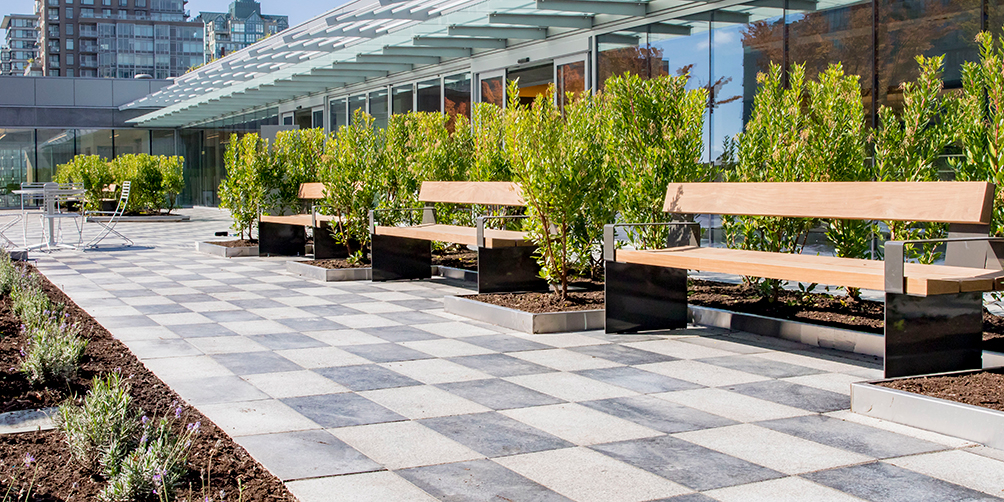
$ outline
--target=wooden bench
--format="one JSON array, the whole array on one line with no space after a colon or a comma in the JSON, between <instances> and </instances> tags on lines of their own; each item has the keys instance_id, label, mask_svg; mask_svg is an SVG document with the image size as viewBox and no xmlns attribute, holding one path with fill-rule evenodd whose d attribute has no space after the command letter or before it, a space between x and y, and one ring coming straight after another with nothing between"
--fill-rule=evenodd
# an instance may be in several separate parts
<instances>
[{"instance_id":1,"label":"wooden bench","mask_svg":"<svg viewBox=\"0 0 1004 502\"><path fill-rule=\"evenodd\" d=\"M518 184L507 182L422 182L418 201L425 203L425 207L408 210L423 212L422 224L413 226L377 226L376 217L382 210L370 211L370 222L372 261L372 277L375 282L402 279L422 279L431 277L431 241L478 246L478 288L481 293L545 289L547 284L539 277L539 266L533 256L536 247L523 232L485 228L485 220L514 217L483 216L476 218L476 227L441 224L435 222L434 203L498 206L525 206Z\"/></svg>"},{"instance_id":2,"label":"wooden bench","mask_svg":"<svg viewBox=\"0 0 1004 502\"><path fill-rule=\"evenodd\" d=\"M317 213L316 205L312 204L310 214L301 214L277 216L259 215L259 254L268 255L300 256L306 253L306 228L310 226L313 230L313 249L315 259L343 258L348 256L344 246L335 242L329 226L331 221L336 221L337 217ZM302 183L297 194L301 200L314 202L324 198L324 183Z\"/></svg>"},{"instance_id":3,"label":"wooden bench","mask_svg":"<svg viewBox=\"0 0 1004 502\"><path fill-rule=\"evenodd\" d=\"M995 185L977 182L833 182L825 183L685 183L669 185L663 211L679 214L710 214L949 223L949 237L933 241L886 241L884 261L700 247L696 223L668 223L676 228L664 250L616 250L614 244L617 225L605 225L604 254L606 273L606 331L617 333L683 328L687 323L687 270L694 270L885 291L885 376L891 377L980 368L982 355L982 293L1004 289L1004 274L999 257L1004 257L1004 239L988 237ZM925 242L946 243L945 265L904 264L904 244Z\"/></svg>"}]
</instances>

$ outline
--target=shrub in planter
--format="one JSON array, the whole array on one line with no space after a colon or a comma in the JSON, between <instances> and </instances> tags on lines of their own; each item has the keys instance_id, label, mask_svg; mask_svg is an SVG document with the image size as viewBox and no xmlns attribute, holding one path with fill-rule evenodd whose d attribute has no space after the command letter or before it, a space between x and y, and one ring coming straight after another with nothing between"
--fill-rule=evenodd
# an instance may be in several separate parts
<instances>
[{"instance_id":1,"label":"shrub in planter","mask_svg":"<svg viewBox=\"0 0 1004 502\"><path fill-rule=\"evenodd\" d=\"M512 181L512 172L504 151L504 113L502 108L491 103L481 103L473 104L471 121L472 149L472 157L467 179L473 181Z\"/></svg>"},{"instance_id":2,"label":"shrub in planter","mask_svg":"<svg viewBox=\"0 0 1004 502\"><path fill-rule=\"evenodd\" d=\"M606 184L610 178L603 141L596 141L604 134L604 115L602 109L585 99L579 99L566 106L564 119L554 105L552 90L538 96L530 106L520 104L516 84L510 86L511 99L505 112L505 152L515 180L521 186L529 218L524 226L538 246L542 277L551 284L560 300L566 300L570 273L576 262L590 255L590 243L576 237L574 229L582 220L584 209L592 200L602 200L610 194Z\"/></svg>"},{"instance_id":3,"label":"shrub in planter","mask_svg":"<svg viewBox=\"0 0 1004 502\"><path fill-rule=\"evenodd\" d=\"M88 341L80 336L81 330L78 324L65 322L56 315L52 315L49 320L38 326L25 326L29 341L27 349L18 368L32 385L42 385L67 382L76 375Z\"/></svg>"},{"instance_id":4,"label":"shrub in planter","mask_svg":"<svg viewBox=\"0 0 1004 502\"><path fill-rule=\"evenodd\" d=\"M161 175L161 186L162 200L166 201L166 208L169 215L175 207L178 197L184 189L183 167L184 163L184 158L179 156L158 156L159 161L158 165Z\"/></svg>"},{"instance_id":5,"label":"shrub in planter","mask_svg":"<svg viewBox=\"0 0 1004 502\"><path fill-rule=\"evenodd\" d=\"M267 144L255 132L239 138L234 133L227 145L225 157L226 176L219 187L220 206L230 211L233 222L232 226L242 239L252 237L252 230L266 199L265 175L268 165L266 154Z\"/></svg>"},{"instance_id":6,"label":"shrub in planter","mask_svg":"<svg viewBox=\"0 0 1004 502\"><path fill-rule=\"evenodd\" d=\"M673 217L662 211L667 185L673 182L699 182L714 181L715 167L701 161L704 143L702 136L704 111L707 100L707 90L703 88L688 90L686 86L690 76L664 76L646 80L634 74L627 73L608 79L605 85L606 99L610 114L608 138L611 162L615 164L621 187L617 193L618 207L625 220L631 222L666 222ZM629 235L636 245L652 248L664 247L668 235L667 227L630 227Z\"/></svg>"},{"instance_id":7,"label":"shrub in planter","mask_svg":"<svg viewBox=\"0 0 1004 502\"><path fill-rule=\"evenodd\" d=\"M264 182L267 195L263 210L267 214L281 214L300 211L299 187L302 183L315 182L318 178L318 170L324 150L325 135L321 129L304 129L306 130L283 131L278 133L276 139L267 150L268 158L268 166L264 174Z\"/></svg>"},{"instance_id":8,"label":"shrub in planter","mask_svg":"<svg viewBox=\"0 0 1004 502\"><path fill-rule=\"evenodd\" d=\"M325 198L322 202L329 214L340 216L332 228L333 238L352 255L360 250L350 248L354 242L366 247L369 243L368 214L375 201L379 181L386 162L385 132L376 126L373 117L357 109L354 113L351 125L343 126L327 143L319 176L325 185Z\"/></svg>"},{"instance_id":9,"label":"shrub in planter","mask_svg":"<svg viewBox=\"0 0 1004 502\"><path fill-rule=\"evenodd\" d=\"M55 181L61 183L82 183L86 191L87 209L99 210L100 200L103 196L103 191L107 185L116 182L110 164L103 158L96 155L76 155L70 162L57 166Z\"/></svg>"},{"instance_id":10,"label":"shrub in planter","mask_svg":"<svg viewBox=\"0 0 1004 502\"><path fill-rule=\"evenodd\" d=\"M70 403L62 405L54 418L57 426L64 434L71 455L76 461L92 472L99 472L103 468L112 469L119 465L136 443L135 436L140 427L138 415L130 406L131 401L129 384L124 382L120 373L115 372L102 377L95 377L82 405L78 407Z\"/></svg>"}]
</instances>

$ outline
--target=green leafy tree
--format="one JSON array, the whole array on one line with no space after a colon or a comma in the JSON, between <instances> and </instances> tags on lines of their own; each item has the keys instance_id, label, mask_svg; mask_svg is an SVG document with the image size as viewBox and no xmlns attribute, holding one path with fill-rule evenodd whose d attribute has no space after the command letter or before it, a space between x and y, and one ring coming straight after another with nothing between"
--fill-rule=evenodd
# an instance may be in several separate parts
<instances>
[{"instance_id":1,"label":"green leafy tree","mask_svg":"<svg viewBox=\"0 0 1004 502\"><path fill-rule=\"evenodd\" d=\"M948 100L942 97L943 83L941 79L944 56L930 57L918 56L916 60L920 68L920 74L915 82L902 83L903 106L899 117L891 107L883 106L878 111L880 126L874 133L875 157L875 176L878 181L935 181L939 179L937 163L938 158L952 141L954 134L949 125L941 119L949 108ZM891 240L902 240L944 237L946 228L943 224L894 221L886 221ZM918 247L908 246L904 251L908 257L923 263L933 263L941 256L933 244Z\"/></svg>"},{"instance_id":2,"label":"green leafy tree","mask_svg":"<svg viewBox=\"0 0 1004 502\"><path fill-rule=\"evenodd\" d=\"M319 175L326 186L324 204L331 213L340 217L333 225L333 238L351 254L357 251L351 247L355 242L364 247L369 245L368 212L373 208L381 173L386 163L385 131L376 126L373 117L357 109L353 114L351 125L344 126L327 142L323 166Z\"/></svg>"},{"instance_id":3,"label":"green leafy tree","mask_svg":"<svg viewBox=\"0 0 1004 502\"><path fill-rule=\"evenodd\" d=\"M303 129L305 130L280 131L268 150L269 158L265 179L267 194L263 212L270 214L283 214L300 211L299 187L303 183L316 182L318 178L318 170L324 150L325 136L322 129Z\"/></svg>"},{"instance_id":4,"label":"green leafy tree","mask_svg":"<svg viewBox=\"0 0 1004 502\"><path fill-rule=\"evenodd\" d=\"M377 174L381 189L377 195L379 199L377 206L382 210L394 210L381 212L381 223L391 225L399 223L416 224L420 221L421 216L418 212L402 211L402 209L418 207L418 195L421 181L412 167L418 147L417 122L417 115L412 112L402 114L395 114L390 117L385 133L385 152L384 169Z\"/></svg>"},{"instance_id":5,"label":"green leafy tree","mask_svg":"<svg viewBox=\"0 0 1004 502\"><path fill-rule=\"evenodd\" d=\"M471 129L472 139L472 159L468 178L472 181L512 181L512 173L506 156L504 152L504 111L493 103L475 103L472 109Z\"/></svg>"},{"instance_id":6,"label":"green leafy tree","mask_svg":"<svg viewBox=\"0 0 1004 502\"><path fill-rule=\"evenodd\" d=\"M87 207L94 210L100 209L100 202L105 188L114 182L114 177L108 161L98 155L76 155L70 162L57 166L55 180L60 183L82 183L86 191Z\"/></svg>"},{"instance_id":7,"label":"green leafy tree","mask_svg":"<svg viewBox=\"0 0 1004 502\"><path fill-rule=\"evenodd\" d=\"M131 181L130 195L127 210L131 212L140 212L152 210L158 211L167 203L162 191L163 175L160 169L160 163L159 158L145 154L130 154L117 156L111 163L112 171L116 181L120 186L123 181Z\"/></svg>"},{"instance_id":8,"label":"green leafy tree","mask_svg":"<svg viewBox=\"0 0 1004 502\"><path fill-rule=\"evenodd\" d=\"M184 158L179 156L160 156L158 167L161 173L161 190L166 200L168 213L174 210L178 195L184 190L184 183L183 172Z\"/></svg>"},{"instance_id":9,"label":"green leafy tree","mask_svg":"<svg viewBox=\"0 0 1004 502\"><path fill-rule=\"evenodd\" d=\"M252 238L252 230L265 202L267 194L264 181L267 164L266 142L261 139L257 133L251 133L238 138L236 134L232 134L225 153L226 178L221 182L219 189L220 206L230 211L234 230L239 234L241 239Z\"/></svg>"},{"instance_id":10,"label":"green leafy tree","mask_svg":"<svg viewBox=\"0 0 1004 502\"><path fill-rule=\"evenodd\" d=\"M704 143L701 135L704 111L707 100L707 90L703 88L690 90L686 88L689 76L663 76L646 80L634 74L626 74L607 79L605 101L609 110L610 122L607 137L610 144L610 161L616 165L621 182L618 197L618 206L623 217L630 222L670 222L672 217L662 210L668 184L674 182L700 182L713 181L715 174L714 167L701 161ZM668 228L656 226L631 228L631 237L637 245L652 248L665 247Z\"/></svg>"},{"instance_id":11,"label":"green leafy tree","mask_svg":"<svg viewBox=\"0 0 1004 502\"><path fill-rule=\"evenodd\" d=\"M967 62L962 65L963 93L955 102L948 116L964 156L950 161L960 181L987 181L995 183L998 188L996 195L991 230L992 235L1004 235L1004 39L996 46L990 33L983 32L976 37L981 56L979 62Z\"/></svg>"},{"instance_id":12,"label":"green leafy tree","mask_svg":"<svg viewBox=\"0 0 1004 502\"><path fill-rule=\"evenodd\" d=\"M576 102L567 107L564 120L554 105L552 88L538 96L531 105L521 105L515 81L510 87L510 99L505 114L504 129L505 151L515 181L520 184L527 207L528 222L525 227L538 247L541 276L551 284L560 301L566 300L569 277L576 261L589 252L584 243L576 240L574 228L591 193L601 191L605 178L605 147L599 139L604 132L603 113L587 101Z\"/></svg>"}]
</instances>

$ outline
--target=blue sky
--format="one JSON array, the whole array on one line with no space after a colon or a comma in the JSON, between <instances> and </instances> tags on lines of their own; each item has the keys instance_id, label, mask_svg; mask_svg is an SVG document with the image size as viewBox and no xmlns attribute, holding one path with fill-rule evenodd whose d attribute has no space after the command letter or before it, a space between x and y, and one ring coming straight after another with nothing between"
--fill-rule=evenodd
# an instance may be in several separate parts
<instances>
[{"instance_id":1,"label":"blue sky","mask_svg":"<svg viewBox=\"0 0 1004 502\"><path fill-rule=\"evenodd\" d=\"M308 0L259 0L262 5L263 14L289 15L290 26L294 26L343 3L339 0L320 2ZM199 11L209 11L222 12L227 11L231 0L190 0L185 8L190 11L193 17L197 15ZM12 13L33 13L34 0L3 0L0 4L3 10L0 16Z\"/></svg>"}]
</instances>

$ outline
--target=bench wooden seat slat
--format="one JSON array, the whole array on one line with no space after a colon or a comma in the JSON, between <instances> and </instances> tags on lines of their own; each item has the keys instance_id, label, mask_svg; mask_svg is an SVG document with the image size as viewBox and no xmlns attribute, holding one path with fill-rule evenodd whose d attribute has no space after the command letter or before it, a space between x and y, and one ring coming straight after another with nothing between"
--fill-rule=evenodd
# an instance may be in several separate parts
<instances>
[{"instance_id":1,"label":"bench wooden seat slat","mask_svg":"<svg viewBox=\"0 0 1004 502\"><path fill-rule=\"evenodd\" d=\"M884 265L882 261L809 255L786 254L719 248L682 247L659 250L617 250L617 261L629 263L759 277L766 277L800 282L847 286L875 290L884 290ZM972 268L906 263L905 268L907 294L926 296L964 292L1001 290L1004 285L1004 272Z\"/></svg>"},{"instance_id":2,"label":"bench wooden seat slat","mask_svg":"<svg viewBox=\"0 0 1004 502\"><path fill-rule=\"evenodd\" d=\"M982 182L884 182L716 183L672 183L668 187L663 211L674 213L699 214L747 215L838 219L914 221L989 225L992 210L994 184Z\"/></svg>"},{"instance_id":3,"label":"bench wooden seat slat","mask_svg":"<svg viewBox=\"0 0 1004 502\"><path fill-rule=\"evenodd\" d=\"M312 183L302 183L299 188L298 193L298 198L306 200L317 200L325 198L324 191L324 184L319 182L314 182Z\"/></svg>"},{"instance_id":4,"label":"bench wooden seat slat","mask_svg":"<svg viewBox=\"0 0 1004 502\"><path fill-rule=\"evenodd\" d=\"M519 185L511 182L434 182L426 181L422 183L419 195L419 201L461 204L473 204L515 206L525 206Z\"/></svg>"},{"instance_id":5,"label":"bench wooden seat slat","mask_svg":"<svg viewBox=\"0 0 1004 502\"><path fill-rule=\"evenodd\" d=\"M313 226L314 220L311 214L298 214L296 215L272 216L264 215L260 216L260 222L292 225ZM337 221L339 217L335 216L317 214L316 217L316 223L324 222Z\"/></svg>"},{"instance_id":6,"label":"bench wooden seat slat","mask_svg":"<svg viewBox=\"0 0 1004 502\"><path fill-rule=\"evenodd\" d=\"M477 245L476 238L477 229L473 227L439 224L424 224L410 227L399 227L379 226L375 227L375 234L381 235L445 242L467 245ZM532 241L526 240L526 233L516 231L485 229L484 234L486 248L496 248L533 245Z\"/></svg>"}]
</instances>

